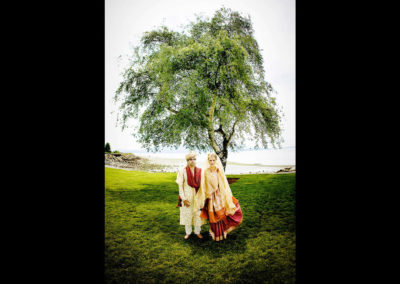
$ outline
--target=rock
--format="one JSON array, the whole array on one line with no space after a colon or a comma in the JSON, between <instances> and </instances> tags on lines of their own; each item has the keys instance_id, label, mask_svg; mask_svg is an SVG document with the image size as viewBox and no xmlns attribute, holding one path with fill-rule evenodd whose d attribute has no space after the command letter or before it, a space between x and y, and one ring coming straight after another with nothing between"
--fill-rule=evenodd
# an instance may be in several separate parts
<instances>
[{"instance_id":1,"label":"rock","mask_svg":"<svg viewBox=\"0 0 400 284\"><path fill-rule=\"evenodd\" d=\"M296 172L296 171L295 167L287 167L280 169L277 171L275 172L278 173L285 173L292 172Z\"/></svg>"},{"instance_id":2,"label":"rock","mask_svg":"<svg viewBox=\"0 0 400 284\"><path fill-rule=\"evenodd\" d=\"M109 153L105 154L105 164L108 165L121 168L129 168L133 169L137 168L141 168L141 158L132 154L133 153Z\"/></svg>"}]
</instances>

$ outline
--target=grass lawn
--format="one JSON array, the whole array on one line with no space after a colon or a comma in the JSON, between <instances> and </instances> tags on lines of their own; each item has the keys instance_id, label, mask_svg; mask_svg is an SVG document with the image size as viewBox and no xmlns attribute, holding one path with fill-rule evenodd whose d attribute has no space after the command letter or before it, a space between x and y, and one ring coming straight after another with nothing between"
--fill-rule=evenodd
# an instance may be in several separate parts
<instances>
[{"instance_id":1,"label":"grass lawn","mask_svg":"<svg viewBox=\"0 0 400 284\"><path fill-rule=\"evenodd\" d=\"M220 242L214 242L208 234L209 224L202 226L203 239L199 239L193 233L187 241L183 237L185 233L184 226L179 225L179 209L175 207L178 199L178 187L175 181L176 173L153 173L105 168L105 275L106 283L278 283L295 283L295 248L296 244L295 231L295 173L289 174L229 175L227 177L241 177L231 187L233 194L239 201L243 214L243 221L239 228L228 235L228 239Z\"/></svg>"}]
</instances>

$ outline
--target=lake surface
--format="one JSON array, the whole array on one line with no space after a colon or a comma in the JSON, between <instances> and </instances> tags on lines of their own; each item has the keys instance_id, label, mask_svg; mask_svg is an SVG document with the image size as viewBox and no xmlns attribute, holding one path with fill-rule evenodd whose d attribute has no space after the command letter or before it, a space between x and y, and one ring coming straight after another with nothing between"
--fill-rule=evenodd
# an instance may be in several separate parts
<instances>
[{"instance_id":1,"label":"lake surface","mask_svg":"<svg viewBox=\"0 0 400 284\"><path fill-rule=\"evenodd\" d=\"M228 163L226 167L226 174L264 173L273 173L284 167L292 166L296 165L295 159L296 149L295 147L286 147L288 148L276 149L251 150L236 152L230 152L228 155ZM185 155L187 154L187 151L178 151L174 152L144 153L133 152L133 153L145 158L150 159L153 163L164 164L170 168L168 171L174 171L186 165ZM207 154L205 153L200 153L197 157L196 165L203 168L206 160Z\"/></svg>"}]
</instances>

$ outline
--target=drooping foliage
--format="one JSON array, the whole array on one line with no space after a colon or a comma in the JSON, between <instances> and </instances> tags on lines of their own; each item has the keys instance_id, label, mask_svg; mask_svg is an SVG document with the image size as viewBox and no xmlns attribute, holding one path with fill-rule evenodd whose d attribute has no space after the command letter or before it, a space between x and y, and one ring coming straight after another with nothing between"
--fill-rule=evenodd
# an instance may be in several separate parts
<instances>
[{"instance_id":1,"label":"drooping foliage","mask_svg":"<svg viewBox=\"0 0 400 284\"><path fill-rule=\"evenodd\" d=\"M250 18L226 8L220 8L211 19L199 17L180 32L173 31L164 26L143 34L140 45L135 47L133 59L123 73L123 79L115 95L115 101L120 100L120 120L124 128L129 118L139 119L140 127L135 135L147 150L157 150L162 147L167 147L183 145L188 148L204 151L213 149L220 157L225 167L229 149L236 149L243 147L246 137L252 137L258 147L279 146L281 142L281 116L273 96L273 88L265 79L262 55L254 34Z\"/></svg>"}]
</instances>

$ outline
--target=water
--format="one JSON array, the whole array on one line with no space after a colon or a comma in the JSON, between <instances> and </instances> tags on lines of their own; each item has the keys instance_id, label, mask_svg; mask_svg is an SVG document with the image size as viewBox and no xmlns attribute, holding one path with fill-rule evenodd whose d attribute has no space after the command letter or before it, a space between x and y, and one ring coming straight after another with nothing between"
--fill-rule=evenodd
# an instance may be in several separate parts
<instances>
[{"instance_id":1,"label":"water","mask_svg":"<svg viewBox=\"0 0 400 284\"><path fill-rule=\"evenodd\" d=\"M226 174L264 173L272 173L289 166L295 166L295 147L285 147L287 148L277 149L249 150L237 152L230 152L228 155L228 162L226 168ZM187 154L187 151L181 151L169 152L150 153L144 152L143 153L133 152L133 153L151 160L152 162L168 166L168 171L174 171L186 165L185 155ZM206 160L207 155L206 153L198 154L196 164L198 166L203 168Z\"/></svg>"}]
</instances>

